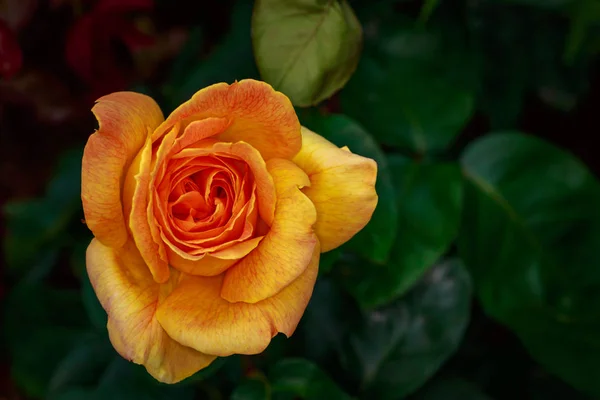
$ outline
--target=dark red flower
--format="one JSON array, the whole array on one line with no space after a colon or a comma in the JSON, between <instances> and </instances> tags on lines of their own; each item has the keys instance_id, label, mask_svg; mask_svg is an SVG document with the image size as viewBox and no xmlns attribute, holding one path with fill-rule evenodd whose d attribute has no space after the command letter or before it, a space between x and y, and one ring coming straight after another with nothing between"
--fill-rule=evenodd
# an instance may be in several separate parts
<instances>
[{"instance_id":1,"label":"dark red flower","mask_svg":"<svg viewBox=\"0 0 600 400\"><path fill-rule=\"evenodd\" d=\"M122 59L141 48L152 45L154 41L153 37L140 31L128 17L130 13L149 11L154 7L152 0L100 0L93 9L77 20L68 34L66 48L66 58L69 65L79 78L86 82L91 89L91 96L96 98L107 93L124 89L128 84L130 72L126 62Z\"/></svg>"},{"instance_id":2,"label":"dark red flower","mask_svg":"<svg viewBox=\"0 0 600 400\"><path fill-rule=\"evenodd\" d=\"M6 79L8 79L15 75L20 69L22 65L22 52L14 33L8 26L4 20L0 19L0 76Z\"/></svg>"}]
</instances>

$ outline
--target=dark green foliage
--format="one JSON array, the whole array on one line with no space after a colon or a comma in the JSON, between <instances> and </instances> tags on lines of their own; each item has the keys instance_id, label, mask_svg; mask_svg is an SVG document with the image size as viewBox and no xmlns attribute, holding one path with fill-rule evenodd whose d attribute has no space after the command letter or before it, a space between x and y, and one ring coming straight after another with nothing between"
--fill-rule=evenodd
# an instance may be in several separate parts
<instances>
[{"instance_id":1,"label":"dark green foliage","mask_svg":"<svg viewBox=\"0 0 600 400\"><path fill-rule=\"evenodd\" d=\"M177 385L158 384L144 369L121 358L111 346L106 328L107 316L93 290L85 268L85 252L92 236L84 224L80 198L81 145L60 157L42 196L30 199L11 199L5 204L4 279L11 286L2 300L1 336L12 383L28 398L56 400L152 399L314 400L361 399L467 400L518 399L551 400L600 398L600 189L596 123L582 140L580 117L590 108L595 122L600 41L600 2L596 0L343 0L239 1L222 2L220 15L188 18L204 22L186 26L187 40L154 81L140 78L135 89L153 95L167 114L200 89L214 83L260 77L291 98L302 124L339 146L378 162L378 205L369 224L344 245L321 256L319 276L311 301L295 334L289 340L280 333L262 355L218 358L213 364ZM553 121L566 121L569 129L548 133ZM156 1L164 10L172 2Z\"/></svg>"}]
</instances>

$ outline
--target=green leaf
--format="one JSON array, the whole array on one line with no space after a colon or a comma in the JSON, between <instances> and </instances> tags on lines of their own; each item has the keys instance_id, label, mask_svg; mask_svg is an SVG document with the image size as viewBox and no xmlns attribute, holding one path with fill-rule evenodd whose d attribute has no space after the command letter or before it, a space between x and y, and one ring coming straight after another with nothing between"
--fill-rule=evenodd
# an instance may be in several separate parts
<instances>
[{"instance_id":1,"label":"green leaf","mask_svg":"<svg viewBox=\"0 0 600 400\"><path fill-rule=\"evenodd\" d=\"M327 399L336 400L341 399L348 400L351 398L345 393L316 365L304 359L293 359L291 358L282 360L273 365L269 373L272 391L275 396L279 399L293 399L298 398L306 400L312 400Z\"/></svg>"},{"instance_id":2,"label":"green leaf","mask_svg":"<svg viewBox=\"0 0 600 400\"><path fill-rule=\"evenodd\" d=\"M419 283L404 297L388 306L366 313L359 329L352 333L348 341L348 348L344 353L346 370L356 375L365 398L382 399L397 399L412 393L427 381L456 349L462 337L469 320L470 304L470 278L463 266L458 260L449 260L430 269Z\"/></svg>"},{"instance_id":3,"label":"green leaf","mask_svg":"<svg viewBox=\"0 0 600 400\"><path fill-rule=\"evenodd\" d=\"M539 24L539 18L534 19L533 13L513 7L508 7L498 0L497 2L485 2L467 9L467 25L469 29L469 37L473 38L473 46L477 56L482 78L477 101L478 106L489 118L492 129L504 129L513 128L518 122L529 83L535 76L532 72L532 57L535 47L531 26Z\"/></svg>"},{"instance_id":4,"label":"green leaf","mask_svg":"<svg viewBox=\"0 0 600 400\"><path fill-rule=\"evenodd\" d=\"M342 264L341 271L343 281L347 288L364 308L372 308L388 303L404 293L448 250L458 231L462 202L462 177L458 165L453 163L438 163L418 162L399 156L393 156L389 158L389 167L396 191L396 195L399 218L398 227L398 235L388 262L382 266L355 259L351 259Z\"/></svg>"},{"instance_id":5,"label":"green leaf","mask_svg":"<svg viewBox=\"0 0 600 400\"><path fill-rule=\"evenodd\" d=\"M184 400L192 400L194 397L194 388L190 385L170 385L159 383L150 376L142 366L131 363L117 355L102 376L95 392L98 399L125 400L137 399L160 400L169 400L173 399Z\"/></svg>"},{"instance_id":6,"label":"green leaf","mask_svg":"<svg viewBox=\"0 0 600 400\"><path fill-rule=\"evenodd\" d=\"M586 0L572 1L565 0L565 2L574 3L570 11L571 22L570 31L566 41L564 57L567 62L572 63L577 57L586 43L588 36L596 36L591 33L593 27L600 22L600 4L595 0Z\"/></svg>"},{"instance_id":7,"label":"green leaf","mask_svg":"<svg viewBox=\"0 0 600 400\"><path fill-rule=\"evenodd\" d=\"M261 380L257 379L246 379L238 386L234 390L230 397L230 400L271 400L271 393L270 388L267 383Z\"/></svg>"},{"instance_id":8,"label":"green leaf","mask_svg":"<svg viewBox=\"0 0 600 400\"><path fill-rule=\"evenodd\" d=\"M103 308L92 286L86 271L86 273L82 280L81 296L87 314L90 321L95 328L101 331L106 331L106 326L108 321L108 317L106 312Z\"/></svg>"},{"instance_id":9,"label":"green leaf","mask_svg":"<svg viewBox=\"0 0 600 400\"><path fill-rule=\"evenodd\" d=\"M359 313L352 298L342 291L337 283L328 278L318 278L308 306L304 314L300 325L305 343L302 353L308 358L319 363L320 366L326 366L327 370L334 371L340 369L334 360L336 354L343 354L345 335L349 331L351 323ZM328 364L334 364L331 369Z\"/></svg>"},{"instance_id":10,"label":"green leaf","mask_svg":"<svg viewBox=\"0 0 600 400\"><path fill-rule=\"evenodd\" d=\"M550 18L537 22L537 26L532 35L534 44L530 54L534 57L533 72L531 81L540 99L545 103L559 110L566 112L573 110L577 105L584 94L589 90L590 82L590 72L592 59L588 57L583 57L576 54L566 56L569 60L565 62L565 41L568 34L568 28L565 24L557 26L556 21Z\"/></svg>"},{"instance_id":11,"label":"green leaf","mask_svg":"<svg viewBox=\"0 0 600 400\"><path fill-rule=\"evenodd\" d=\"M460 262L453 259L433 266L407 294L390 305L370 311L361 311L355 302L330 279L319 279L301 325L305 344L304 354L323 365L330 371L337 373L336 377L356 384L356 390L361 392L361 399L393 399L402 398L424 384L455 351L462 337L469 320L471 290L470 277Z\"/></svg>"},{"instance_id":12,"label":"green leaf","mask_svg":"<svg viewBox=\"0 0 600 400\"><path fill-rule=\"evenodd\" d=\"M94 328L105 333L108 319L107 313L102 307L89 279L86 268L86 250L91 239L86 237L77 241L72 249L71 260L72 269L81 279L81 298L89 320Z\"/></svg>"},{"instance_id":13,"label":"green leaf","mask_svg":"<svg viewBox=\"0 0 600 400\"><path fill-rule=\"evenodd\" d=\"M354 252L372 261L381 263L387 260L393 244L397 229L397 217L398 213L395 194L391 179L391 175L387 165L387 160L385 155L371 135L355 122L346 116L340 115L333 115L325 116L314 113L301 114L301 121L310 129L323 136L338 146L348 146L352 152L375 160L378 165L378 172L376 186L376 190L379 198L377 207L368 225L351 239L344 248Z\"/></svg>"},{"instance_id":14,"label":"green leaf","mask_svg":"<svg viewBox=\"0 0 600 400\"><path fill-rule=\"evenodd\" d=\"M49 393L58 393L73 386L84 386L96 383L97 378L106 368L115 356L115 352L110 343L107 333L89 332L72 345L72 347L66 355L57 365L52 374L49 384Z\"/></svg>"},{"instance_id":15,"label":"green leaf","mask_svg":"<svg viewBox=\"0 0 600 400\"><path fill-rule=\"evenodd\" d=\"M159 383L150 376L143 367L127 361L115 353L105 333L92 332L79 341L62 361L58 365L55 371L50 384L51 391L48 397L50 400L77 399L87 398L95 400L114 399L149 399L153 400L190 399L194 398L194 387L208 388L201 382L207 377L214 373L223 365L225 358L219 358L208 367L179 383L170 385ZM77 394L83 396L84 392L86 396L77 398Z\"/></svg>"},{"instance_id":16,"label":"green leaf","mask_svg":"<svg viewBox=\"0 0 600 400\"><path fill-rule=\"evenodd\" d=\"M473 276L478 295L486 312L515 331L533 356L550 371L576 387L596 396L600 395L600 372L597 368L597 361L600 357L600 319L596 310L600 307L600 273L597 250L600 244L600 184L584 165L571 155L556 147L532 136L508 132L489 135L476 141L466 149L461 161L466 178L464 214L458 244L460 253Z\"/></svg>"},{"instance_id":17,"label":"green leaf","mask_svg":"<svg viewBox=\"0 0 600 400\"><path fill-rule=\"evenodd\" d=\"M498 1L492 2L482 2L467 9L467 20L474 51L478 54L483 80L479 91L478 106L490 119L492 129L511 129L517 126L521 117L523 105L526 96L536 94L542 101L562 111L571 111L589 87L589 82L591 57L581 54L580 47L588 44L584 36L587 23L593 14L593 9L584 10L586 1L573 2L573 7L569 7L572 23L570 35L564 16L530 7L508 6L506 1ZM561 1L523 0L518 2L551 6ZM530 26L536 27L533 31Z\"/></svg>"},{"instance_id":18,"label":"green leaf","mask_svg":"<svg viewBox=\"0 0 600 400\"><path fill-rule=\"evenodd\" d=\"M446 46L437 32L414 28L414 22L394 19L375 26L376 35L366 42L365 51L355 74L340 95L342 110L357 120L382 143L413 153L436 153L448 147L470 118L474 110L474 93L470 83L463 82L452 75L458 68L453 65L461 64L461 71L470 69L468 56L463 56L460 49L454 50L455 45ZM463 80L465 72L459 74Z\"/></svg>"},{"instance_id":19,"label":"green leaf","mask_svg":"<svg viewBox=\"0 0 600 400\"><path fill-rule=\"evenodd\" d=\"M435 381L423 388L424 389L414 396L414 400L491 400L491 398L486 395L478 388L470 382L456 378L450 379L441 379Z\"/></svg>"},{"instance_id":20,"label":"green leaf","mask_svg":"<svg viewBox=\"0 0 600 400\"><path fill-rule=\"evenodd\" d=\"M65 151L59 158L57 167L48 185L46 195L46 199L56 207L63 207L70 210L74 208L78 209L80 204L81 182L81 165L83 153L83 148L76 148Z\"/></svg>"},{"instance_id":21,"label":"green leaf","mask_svg":"<svg viewBox=\"0 0 600 400\"><path fill-rule=\"evenodd\" d=\"M51 395L46 398L49 400L79 400L83 399L90 400L99 400L96 395L93 389L82 388L78 387L73 387L59 393Z\"/></svg>"},{"instance_id":22,"label":"green leaf","mask_svg":"<svg viewBox=\"0 0 600 400\"><path fill-rule=\"evenodd\" d=\"M79 339L82 332L63 327L40 327L35 331L27 335L27 343L13 349L12 356L11 375L14 381L27 395L37 398L45 396L48 389L49 382L52 377L54 369L68 352L75 341Z\"/></svg>"},{"instance_id":23,"label":"green leaf","mask_svg":"<svg viewBox=\"0 0 600 400\"><path fill-rule=\"evenodd\" d=\"M535 373L530 379L529 390L530 394L528 397L532 400L562 400L566 399L573 400L592 400L597 399L597 396L589 396L569 385L555 376L548 373L540 367L537 367Z\"/></svg>"},{"instance_id":24,"label":"green leaf","mask_svg":"<svg viewBox=\"0 0 600 400\"><path fill-rule=\"evenodd\" d=\"M85 226L86 234L79 234L76 239L71 244L70 253L70 257L69 259L71 270L76 277L81 280L87 279L86 264L86 255L87 249L93 237L92 233Z\"/></svg>"},{"instance_id":25,"label":"green leaf","mask_svg":"<svg viewBox=\"0 0 600 400\"><path fill-rule=\"evenodd\" d=\"M419 15L419 21L423 23L427 22L437 7L439 6L440 0L424 0L424 2Z\"/></svg>"},{"instance_id":26,"label":"green leaf","mask_svg":"<svg viewBox=\"0 0 600 400\"><path fill-rule=\"evenodd\" d=\"M84 334L87 329L85 314L77 291L51 289L40 285L20 284L11 291L7 299L3 324L3 332L6 338L11 358L11 375L18 386L24 390L26 394L32 397L43 397L46 393L55 368L68 353L72 347Z\"/></svg>"},{"instance_id":27,"label":"green leaf","mask_svg":"<svg viewBox=\"0 0 600 400\"><path fill-rule=\"evenodd\" d=\"M362 42L362 30L359 22L346 0L257 0L255 4L252 22L252 36L256 61L262 77L276 89L287 95L295 106L307 106L314 105L330 97L345 85L356 68L359 59Z\"/></svg>"},{"instance_id":28,"label":"green leaf","mask_svg":"<svg viewBox=\"0 0 600 400\"><path fill-rule=\"evenodd\" d=\"M327 252L320 255L319 268L319 275L327 274L332 270L335 264L341 256L342 252L342 246Z\"/></svg>"},{"instance_id":29,"label":"green leaf","mask_svg":"<svg viewBox=\"0 0 600 400\"><path fill-rule=\"evenodd\" d=\"M499 3L516 4L524 5L546 9L559 9L564 8L569 5L575 2L577 0L494 0Z\"/></svg>"},{"instance_id":30,"label":"green leaf","mask_svg":"<svg viewBox=\"0 0 600 400\"><path fill-rule=\"evenodd\" d=\"M221 370L226 365L229 358L227 357L218 357L208 366L182 381L179 385L193 385L202 382L211 377Z\"/></svg>"},{"instance_id":31,"label":"green leaf","mask_svg":"<svg viewBox=\"0 0 600 400\"><path fill-rule=\"evenodd\" d=\"M66 232L68 224L74 220L76 216L81 215L80 182L82 149L76 149L65 152L61 157L49 183L45 194L42 198L6 204L4 208L7 222L7 233L4 239L4 248L9 271L23 275L30 282L38 281L49 273L54 263L52 258L56 256L59 247L70 240Z\"/></svg>"}]
</instances>

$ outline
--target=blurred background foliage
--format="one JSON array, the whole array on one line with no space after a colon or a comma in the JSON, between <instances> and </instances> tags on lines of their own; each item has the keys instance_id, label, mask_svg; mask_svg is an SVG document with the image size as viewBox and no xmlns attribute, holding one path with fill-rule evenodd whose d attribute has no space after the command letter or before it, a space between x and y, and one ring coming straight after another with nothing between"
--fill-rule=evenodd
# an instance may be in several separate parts
<instances>
[{"instance_id":1,"label":"blurred background foliage","mask_svg":"<svg viewBox=\"0 0 600 400\"><path fill-rule=\"evenodd\" d=\"M600 398L600 160L594 132L598 131L600 27L600 0L256 0L177 2L162 0L0 0L0 193L4 254L0 279L1 322L0 361L0 399L304 399L539 400ZM120 358L109 345L105 315L86 276L84 254L91 235L82 221L79 179L82 147L96 125L89 110L95 98L115 90L137 90L153 96L167 113L203 86L247 78L262 78L292 99L302 123L335 143L378 161L378 206L370 224L347 244L323 256L314 295L295 335L288 340L278 335L263 355L223 358L178 385L157 384L142 368Z\"/></svg>"}]
</instances>

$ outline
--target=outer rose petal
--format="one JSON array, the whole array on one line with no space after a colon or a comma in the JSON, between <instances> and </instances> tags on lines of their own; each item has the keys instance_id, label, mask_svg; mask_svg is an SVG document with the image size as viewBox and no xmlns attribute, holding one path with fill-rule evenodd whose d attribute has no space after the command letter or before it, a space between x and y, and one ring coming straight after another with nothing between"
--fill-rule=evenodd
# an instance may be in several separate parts
<instances>
[{"instance_id":1,"label":"outer rose petal","mask_svg":"<svg viewBox=\"0 0 600 400\"><path fill-rule=\"evenodd\" d=\"M377 165L374 160L351 153L346 147L341 149L336 146L321 136L307 129L302 126L303 145L301 151L293 160L296 164L306 172L310 178L311 185L302 190L311 199L317 209L317 221L315 225L315 231L321 243L321 251L325 252L334 249L347 241L364 227L369 221L377 205L378 199L375 189L375 184L377 173Z\"/></svg>"},{"instance_id":2,"label":"outer rose petal","mask_svg":"<svg viewBox=\"0 0 600 400\"><path fill-rule=\"evenodd\" d=\"M258 247L226 272L221 295L225 299L231 302L243 301L249 303L254 303L274 295L303 273L311 259L311 255L317 242L313 229L317 216L314 205L299 189L310 184L309 179L303 171L290 161L282 159L272 159L267 162L267 168L273 177L277 196L274 222L269 231Z\"/></svg>"},{"instance_id":3,"label":"outer rose petal","mask_svg":"<svg viewBox=\"0 0 600 400\"><path fill-rule=\"evenodd\" d=\"M138 152L143 147L149 127L152 132L164 119L161 111L157 104L149 97L141 94L129 92L118 92L100 98L92 110L98 120L99 128L89 139L85 147L82 163L82 188L81 193L86 222L98 240L108 246L117 247L124 245L128 237L121 199L122 184L125 172Z\"/></svg>"},{"instance_id":4,"label":"outer rose petal","mask_svg":"<svg viewBox=\"0 0 600 400\"><path fill-rule=\"evenodd\" d=\"M208 366L216 357L204 354L178 343L167 335L155 317L157 309L179 279L178 274L172 274L172 279L168 284L160 285L155 283L145 264L131 241L127 242L123 248L116 250L105 246L94 238L87 250L87 270L94 289L103 307L109 313L108 328L111 342L115 348L124 358L145 366L149 373L158 380L167 383L175 383Z\"/></svg>"},{"instance_id":5,"label":"outer rose petal","mask_svg":"<svg viewBox=\"0 0 600 400\"><path fill-rule=\"evenodd\" d=\"M317 242L308 268L293 282L274 296L257 303L251 304L242 302L230 303L220 296L223 275L212 277L204 277L184 275L178 286L158 307L157 318L168 334L178 342L202 352L222 356L234 354L256 354L263 351L278 332L282 332L288 337L293 334L311 296L318 271L319 255L319 246Z\"/></svg>"},{"instance_id":6,"label":"outer rose petal","mask_svg":"<svg viewBox=\"0 0 600 400\"><path fill-rule=\"evenodd\" d=\"M211 117L228 118L232 123L227 130L216 137L219 141L233 142L244 141L250 144L260 152L265 160L276 157L290 159L297 154L301 147L300 124L294 109L289 99L281 93L274 90L271 86L264 82L247 79L229 85L224 83L212 85L199 91L187 102L178 107L153 134L153 141L158 139L177 122L182 121L184 126L193 121Z\"/></svg>"}]
</instances>

